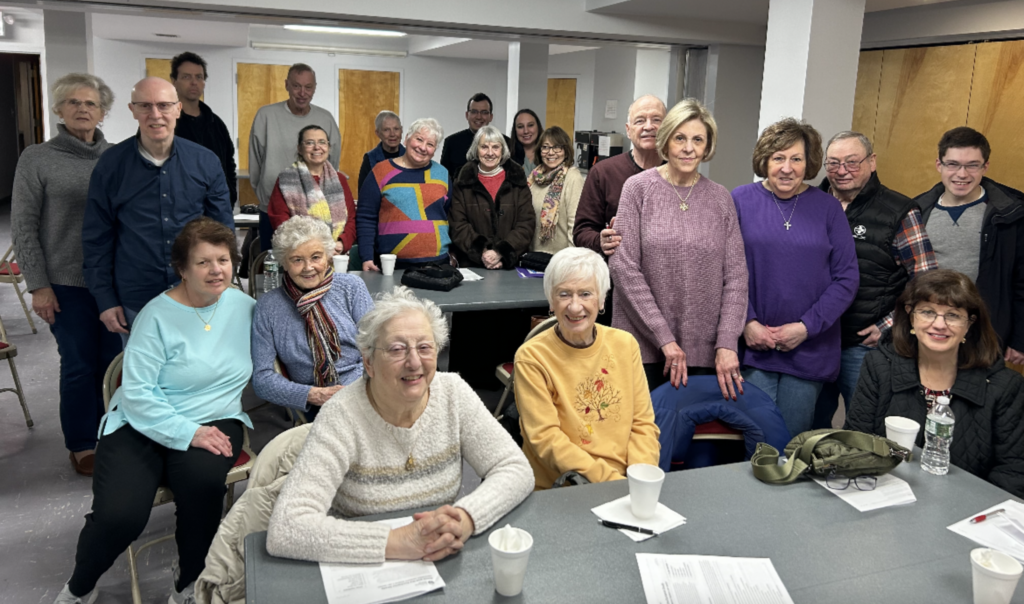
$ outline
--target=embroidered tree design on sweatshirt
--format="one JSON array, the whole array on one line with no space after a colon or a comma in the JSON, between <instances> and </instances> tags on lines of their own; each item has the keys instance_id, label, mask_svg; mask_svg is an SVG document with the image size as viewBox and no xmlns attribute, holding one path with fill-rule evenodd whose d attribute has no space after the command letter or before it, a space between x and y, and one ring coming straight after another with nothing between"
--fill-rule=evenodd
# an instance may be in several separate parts
<instances>
[{"instance_id":1,"label":"embroidered tree design on sweatshirt","mask_svg":"<svg viewBox=\"0 0 1024 604\"><path fill-rule=\"evenodd\" d=\"M608 383L608 370L602 367L599 373L585 378L576 386L576 396L574 407L581 420L580 439L582 444L590 444L594 431L594 423L610 420L618 422L620 418L621 397L618 391Z\"/></svg>"}]
</instances>

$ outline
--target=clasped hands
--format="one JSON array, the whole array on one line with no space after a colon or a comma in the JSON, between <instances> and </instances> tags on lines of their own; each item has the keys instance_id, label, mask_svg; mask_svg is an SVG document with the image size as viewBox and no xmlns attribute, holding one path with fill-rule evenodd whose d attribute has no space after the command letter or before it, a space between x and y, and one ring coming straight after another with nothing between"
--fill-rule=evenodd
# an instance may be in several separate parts
<instances>
[{"instance_id":1,"label":"clasped hands","mask_svg":"<svg viewBox=\"0 0 1024 604\"><path fill-rule=\"evenodd\" d=\"M765 326L756 320L751 320L746 324L743 333L747 346L752 349L760 351L775 350L782 352L787 352L794 349L806 340L808 335L806 327L802 322L789 323L776 327Z\"/></svg>"},{"instance_id":2,"label":"clasped hands","mask_svg":"<svg viewBox=\"0 0 1024 604\"><path fill-rule=\"evenodd\" d=\"M388 538L385 555L386 559L438 561L461 550L474 531L476 525L465 510L447 504L435 510L413 514L413 523L390 531Z\"/></svg>"}]
</instances>

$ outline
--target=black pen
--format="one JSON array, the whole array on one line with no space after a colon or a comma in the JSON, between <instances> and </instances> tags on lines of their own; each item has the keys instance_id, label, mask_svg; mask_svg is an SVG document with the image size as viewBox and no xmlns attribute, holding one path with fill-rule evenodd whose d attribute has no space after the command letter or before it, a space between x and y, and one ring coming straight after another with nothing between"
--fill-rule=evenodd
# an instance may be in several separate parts
<instances>
[{"instance_id":1,"label":"black pen","mask_svg":"<svg viewBox=\"0 0 1024 604\"><path fill-rule=\"evenodd\" d=\"M598 521L604 526L615 529L622 529L647 535L658 536L653 530L618 523L602 519Z\"/></svg>"}]
</instances>

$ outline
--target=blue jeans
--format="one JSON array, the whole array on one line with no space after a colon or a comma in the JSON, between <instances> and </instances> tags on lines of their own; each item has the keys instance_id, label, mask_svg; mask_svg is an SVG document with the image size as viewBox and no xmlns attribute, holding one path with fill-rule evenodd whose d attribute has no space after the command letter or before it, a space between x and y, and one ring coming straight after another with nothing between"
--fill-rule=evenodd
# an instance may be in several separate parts
<instances>
[{"instance_id":1,"label":"blue jeans","mask_svg":"<svg viewBox=\"0 0 1024 604\"><path fill-rule=\"evenodd\" d=\"M86 287L51 285L60 308L50 329L57 342L60 361L59 384L60 401L59 408L61 424L66 448L72 452L88 451L96 447L99 423L104 411L102 392L103 378L109 365L121 350L121 342L117 335L108 331L100 320L97 303Z\"/></svg>"},{"instance_id":2,"label":"blue jeans","mask_svg":"<svg viewBox=\"0 0 1024 604\"><path fill-rule=\"evenodd\" d=\"M857 345L842 349L840 372L836 382L824 384L816 404L814 421L813 425L814 429L825 428L830 428L832 419L838 407L838 398L841 394L844 401L845 410L848 415L850 403L855 392L865 355L876 348L860 345Z\"/></svg>"},{"instance_id":3,"label":"blue jeans","mask_svg":"<svg viewBox=\"0 0 1024 604\"><path fill-rule=\"evenodd\" d=\"M274 233L269 217L268 213L261 211L259 214L259 224L258 231L260 242L261 252L271 249L272 237Z\"/></svg>"},{"instance_id":4,"label":"blue jeans","mask_svg":"<svg viewBox=\"0 0 1024 604\"><path fill-rule=\"evenodd\" d=\"M799 378L784 373L765 371L745 366L742 370L744 379L752 383L770 396L780 410L787 428L792 436L811 429L814 416L815 404L824 383Z\"/></svg>"}]
</instances>

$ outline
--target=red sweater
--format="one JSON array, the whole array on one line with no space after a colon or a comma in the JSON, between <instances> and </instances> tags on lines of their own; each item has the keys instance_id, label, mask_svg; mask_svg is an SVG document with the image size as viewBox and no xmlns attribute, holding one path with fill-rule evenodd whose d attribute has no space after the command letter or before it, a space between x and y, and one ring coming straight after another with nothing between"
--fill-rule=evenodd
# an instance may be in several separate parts
<instances>
[{"instance_id":1,"label":"red sweater","mask_svg":"<svg viewBox=\"0 0 1024 604\"><path fill-rule=\"evenodd\" d=\"M338 176L344 191L347 215L348 217L339 240L343 243L343 251L347 253L355 242L356 238L355 204L345 175L339 172ZM279 182L275 182L271 197L268 204L268 215L274 232L285 221L293 216L284 199L279 187ZM320 177L313 175L315 182L319 185Z\"/></svg>"},{"instance_id":2,"label":"red sweater","mask_svg":"<svg viewBox=\"0 0 1024 604\"><path fill-rule=\"evenodd\" d=\"M497 193L505 179L505 171L501 170L497 175L487 176L478 172L478 178L490 195L493 202L496 198Z\"/></svg>"}]
</instances>

